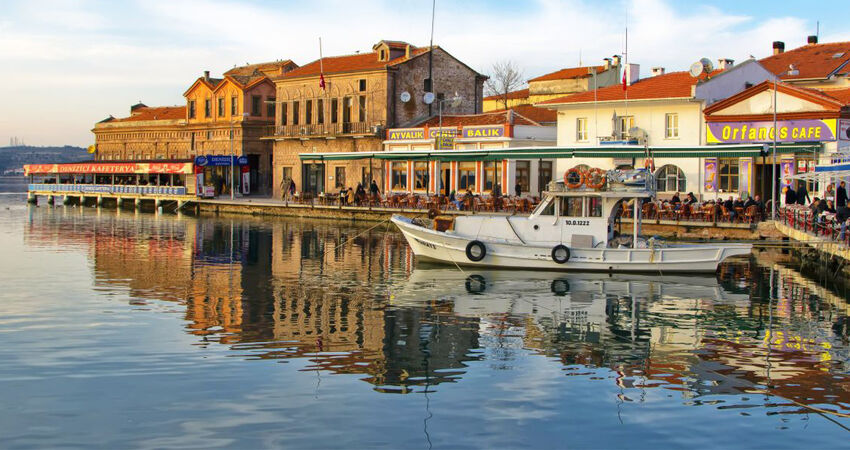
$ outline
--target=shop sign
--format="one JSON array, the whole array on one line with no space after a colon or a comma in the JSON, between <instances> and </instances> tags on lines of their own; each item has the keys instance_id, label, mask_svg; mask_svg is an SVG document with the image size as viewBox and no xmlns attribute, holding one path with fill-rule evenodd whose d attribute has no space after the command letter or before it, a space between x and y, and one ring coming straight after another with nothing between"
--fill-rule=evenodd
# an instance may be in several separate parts
<instances>
[{"instance_id":1,"label":"shop sign","mask_svg":"<svg viewBox=\"0 0 850 450\"><path fill-rule=\"evenodd\" d=\"M429 139L433 139L441 136L446 137L453 137L457 136L458 132L457 128L453 127L448 128L444 127L442 128L429 128L428 133Z\"/></svg>"},{"instance_id":2,"label":"shop sign","mask_svg":"<svg viewBox=\"0 0 850 450\"><path fill-rule=\"evenodd\" d=\"M243 156L235 157L237 156L223 155L203 155L195 157L194 162L195 166L215 166L248 165L247 157Z\"/></svg>"},{"instance_id":3,"label":"shop sign","mask_svg":"<svg viewBox=\"0 0 850 450\"><path fill-rule=\"evenodd\" d=\"M717 170L717 158L705 158L704 165L704 191L711 192L716 192L718 187Z\"/></svg>"},{"instance_id":4,"label":"shop sign","mask_svg":"<svg viewBox=\"0 0 850 450\"><path fill-rule=\"evenodd\" d=\"M402 128L398 129L389 129L387 132L387 139L399 141L400 140L421 140L425 139L425 132L424 128Z\"/></svg>"},{"instance_id":5,"label":"shop sign","mask_svg":"<svg viewBox=\"0 0 850 450\"><path fill-rule=\"evenodd\" d=\"M780 179L781 185L780 193L784 194L786 188L790 187L792 183L791 177L795 175L795 169L796 167L794 158L782 158L780 164L781 174Z\"/></svg>"},{"instance_id":6,"label":"shop sign","mask_svg":"<svg viewBox=\"0 0 850 450\"><path fill-rule=\"evenodd\" d=\"M772 142L774 138L773 121L743 121L741 122L713 122L707 123L707 143L757 143ZM803 120L783 120L777 122L778 135L776 140L782 142L792 141L796 142L829 141L835 141L838 133L837 126L837 119L805 119Z\"/></svg>"},{"instance_id":7,"label":"shop sign","mask_svg":"<svg viewBox=\"0 0 850 450\"><path fill-rule=\"evenodd\" d=\"M838 139L841 141L850 141L850 119L840 119L838 126Z\"/></svg>"},{"instance_id":8,"label":"shop sign","mask_svg":"<svg viewBox=\"0 0 850 450\"><path fill-rule=\"evenodd\" d=\"M462 138L497 138L504 137L505 133L505 125L492 125L489 126L464 127L462 131Z\"/></svg>"}]
</instances>

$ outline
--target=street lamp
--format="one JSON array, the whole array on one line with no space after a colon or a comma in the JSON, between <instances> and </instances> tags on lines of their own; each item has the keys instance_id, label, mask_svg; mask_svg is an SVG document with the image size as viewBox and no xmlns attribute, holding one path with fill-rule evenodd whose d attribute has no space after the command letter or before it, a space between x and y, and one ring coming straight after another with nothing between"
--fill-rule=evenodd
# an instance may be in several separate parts
<instances>
[{"instance_id":1,"label":"street lamp","mask_svg":"<svg viewBox=\"0 0 850 450\"><path fill-rule=\"evenodd\" d=\"M231 200L234 200L235 196L235 172L234 168L235 164L234 157L235 159L234 150L234 136L233 127L235 118L232 117L230 121L230 163L231 193L230 191ZM243 122L250 114L243 112L242 114Z\"/></svg>"},{"instance_id":2,"label":"street lamp","mask_svg":"<svg viewBox=\"0 0 850 450\"><path fill-rule=\"evenodd\" d=\"M775 75L773 82L773 132L772 165L772 191L771 195L772 201L771 216L772 220L776 218L776 206L780 196L777 195L776 184L777 178L776 157L777 137L778 133L777 126L777 80L784 75L795 76L800 74L793 64L790 64L788 70Z\"/></svg>"}]
</instances>

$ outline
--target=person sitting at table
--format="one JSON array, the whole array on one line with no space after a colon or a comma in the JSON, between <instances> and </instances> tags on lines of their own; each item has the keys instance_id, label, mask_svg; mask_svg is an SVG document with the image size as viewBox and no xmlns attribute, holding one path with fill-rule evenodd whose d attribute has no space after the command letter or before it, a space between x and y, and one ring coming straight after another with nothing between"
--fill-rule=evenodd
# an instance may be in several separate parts
<instances>
[{"instance_id":1,"label":"person sitting at table","mask_svg":"<svg viewBox=\"0 0 850 450\"><path fill-rule=\"evenodd\" d=\"M349 187L346 192L346 203L349 205L354 205L355 203L355 195L354 190L350 187Z\"/></svg>"},{"instance_id":2,"label":"person sitting at table","mask_svg":"<svg viewBox=\"0 0 850 450\"><path fill-rule=\"evenodd\" d=\"M734 221L737 215L734 204L733 197L729 196L727 200L723 203L724 208L726 209L730 216L730 221Z\"/></svg>"},{"instance_id":3,"label":"person sitting at table","mask_svg":"<svg viewBox=\"0 0 850 450\"><path fill-rule=\"evenodd\" d=\"M815 211L817 214L821 214L826 210L828 201L826 199L822 199L817 202L817 205Z\"/></svg>"},{"instance_id":4,"label":"person sitting at table","mask_svg":"<svg viewBox=\"0 0 850 450\"><path fill-rule=\"evenodd\" d=\"M698 202L695 196L692 192L689 192L686 198L683 203L686 205L689 205L698 203Z\"/></svg>"},{"instance_id":5,"label":"person sitting at table","mask_svg":"<svg viewBox=\"0 0 850 450\"><path fill-rule=\"evenodd\" d=\"M820 201L819 197L814 196L811 203L809 206L809 209L811 212L816 214L818 211L818 206L820 202Z\"/></svg>"},{"instance_id":6,"label":"person sitting at table","mask_svg":"<svg viewBox=\"0 0 850 450\"><path fill-rule=\"evenodd\" d=\"M344 206L346 202L346 197L347 191L345 187L341 187L339 194L339 199L341 207L342 206Z\"/></svg>"},{"instance_id":7,"label":"person sitting at table","mask_svg":"<svg viewBox=\"0 0 850 450\"><path fill-rule=\"evenodd\" d=\"M847 224L848 219L850 219L850 209L846 206L838 208L836 214L835 219L840 225L840 230L839 234L838 239L842 241L844 240Z\"/></svg>"},{"instance_id":8,"label":"person sitting at table","mask_svg":"<svg viewBox=\"0 0 850 450\"><path fill-rule=\"evenodd\" d=\"M679 192L676 192L670 200L670 203L677 205L681 203L680 194Z\"/></svg>"},{"instance_id":9,"label":"person sitting at table","mask_svg":"<svg viewBox=\"0 0 850 450\"><path fill-rule=\"evenodd\" d=\"M834 201L828 200L823 212L825 213L836 214L836 210L833 202Z\"/></svg>"}]
</instances>

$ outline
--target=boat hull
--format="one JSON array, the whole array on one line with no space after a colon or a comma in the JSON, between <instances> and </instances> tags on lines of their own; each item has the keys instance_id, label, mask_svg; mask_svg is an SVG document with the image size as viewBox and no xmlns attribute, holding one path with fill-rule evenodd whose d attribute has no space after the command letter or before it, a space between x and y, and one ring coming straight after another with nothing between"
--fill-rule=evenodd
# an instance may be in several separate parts
<instances>
[{"instance_id":1,"label":"boat hull","mask_svg":"<svg viewBox=\"0 0 850 450\"><path fill-rule=\"evenodd\" d=\"M467 246L474 238L434 230L420 226L403 216L393 216L392 220L402 232L418 260L469 266L566 271L581 271L686 273L715 272L719 264L728 257L750 254L752 244L707 244L681 245L658 248L635 249L627 248L570 248L570 257L565 263L558 263L552 259L552 248L528 245L517 242L497 242L481 240L486 249L486 255L479 261L474 261L467 257Z\"/></svg>"}]
</instances>

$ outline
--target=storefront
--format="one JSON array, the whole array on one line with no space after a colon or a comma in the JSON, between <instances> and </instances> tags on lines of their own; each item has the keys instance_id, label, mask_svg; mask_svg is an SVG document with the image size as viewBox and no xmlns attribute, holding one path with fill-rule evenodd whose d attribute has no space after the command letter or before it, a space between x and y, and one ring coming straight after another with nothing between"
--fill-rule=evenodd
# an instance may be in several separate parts
<instances>
[{"instance_id":1,"label":"storefront","mask_svg":"<svg viewBox=\"0 0 850 450\"><path fill-rule=\"evenodd\" d=\"M108 193L112 194L183 195L191 194L195 189L195 180L193 176L193 165L191 161L121 162L112 163L98 162L59 164L36 164L24 166L25 175L30 179L29 190L34 192L88 194Z\"/></svg>"},{"instance_id":2,"label":"storefront","mask_svg":"<svg viewBox=\"0 0 850 450\"><path fill-rule=\"evenodd\" d=\"M221 195L230 195L232 186L236 187L235 192L240 195L247 195L251 193L250 186L251 169L247 157L243 156L229 156L208 155L194 157L194 169L197 189L196 194L202 197L215 197Z\"/></svg>"},{"instance_id":3,"label":"storefront","mask_svg":"<svg viewBox=\"0 0 850 450\"><path fill-rule=\"evenodd\" d=\"M817 166L826 162L832 156L850 146L850 114L844 102L830 96L828 91L816 91L779 83L775 92L773 82L764 82L706 108L704 112L706 121L706 141L709 145L724 144L763 144L766 148L759 157L715 162L718 185L706 186L719 190L727 186L734 187L731 183L724 183L724 176L737 184L739 193L755 193L768 200L782 193L787 186L799 187L797 180L806 180L808 191L813 195L825 189L815 178L794 176L815 171ZM771 186L777 186L777 193L771 194ZM705 161L707 172L712 161ZM774 158L774 142L777 147ZM776 105L776 114L772 113Z\"/></svg>"},{"instance_id":4,"label":"storefront","mask_svg":"<svg viewBox=\"0 0 850 450\"><path fill-rule=\"evenodd\" d=\"M555 136L555 127L535 125L488 124L397 129L388 129L384 149L391 155L385 155L383 169L386 174L382 188L385 192L422 194L427 195L435 194L449 195L451 191L462 192L469 190L475 193L491 194L495 188L504 195L516 195L518 185L520 194L536 196L540 194L552 177L554 162L552 158L515 157L515 155L501 159L495 158L496 154L508 154L515 148L525 151L538 148L545 148L554 144ZM426 158L404 159L405 152L414 152L418 155L426 154ZM485 151L495 150L486 158L478 158L476 151ZM427 157L430 151L434 158ZM460 152L468 152L462 157Z\"/></svg>"}]
</instances>

